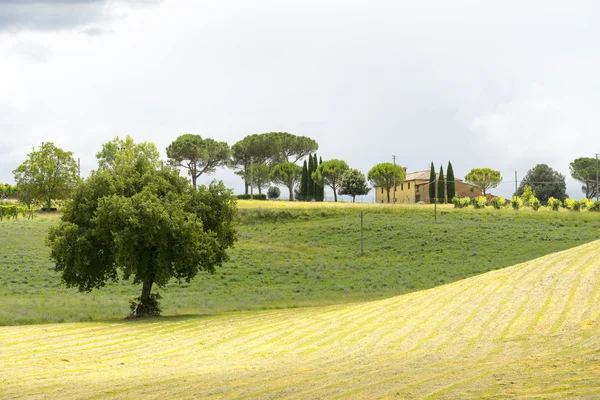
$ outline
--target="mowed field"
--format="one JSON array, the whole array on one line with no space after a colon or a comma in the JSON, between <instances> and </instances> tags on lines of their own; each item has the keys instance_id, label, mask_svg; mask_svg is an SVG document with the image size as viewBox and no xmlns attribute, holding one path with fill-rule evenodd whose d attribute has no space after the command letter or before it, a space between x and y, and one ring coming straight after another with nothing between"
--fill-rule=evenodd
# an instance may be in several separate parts
<instances>
[{"instance_id":1,"label":"mowed field","mask_svg":"<svg viewBox=\"0 0 600 400\"><path fill-rule=\"evenodd\" d=\"M184 316L145 320L54 324L28 326L0 327L0 398L158 398L432 398L464 399L539 398L600 398L600 241L595 241L575 248L431 289L371 302L285 310L248 311L208 316Z\"/></svg>"}]
</instances>

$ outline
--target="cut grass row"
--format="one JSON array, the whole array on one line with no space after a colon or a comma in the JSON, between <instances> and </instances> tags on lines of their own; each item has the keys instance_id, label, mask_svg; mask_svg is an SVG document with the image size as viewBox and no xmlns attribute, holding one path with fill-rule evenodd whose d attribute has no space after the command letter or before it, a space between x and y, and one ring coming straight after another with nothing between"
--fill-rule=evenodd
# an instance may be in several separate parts
<instances>
[{"instance_id":1,"label":"cut grass row","mask_svg":"<svg viewBox=\"0 0 600 400\"><path fill-rule=\"evenodd\" d=\"M439 206L437 223L433 219L433 209L429 206L397 207L369 205L269 202L240 202L239 240L230 253L231 259L213 275L202 273L189 284L172 281L166 288L158 289L163 297L165 315L202 314L241 310L298 307L378 299L429 288L528 260L600 238L600 216L594 213L562 213L501 210L457 210ZM0 224L0 325L115 319L128 315L128 301L139 294L139 288L124 281L109 284L104 288L85 295L63 286L49 259L44 240L48 227L57 222L55 218L7 221ZM364 211L364 255L360 251L360 211Z\"/></svg>"},{"instance_id":2,"label":"cut grass row","mask_svg":"<svg viewBox=\"0 0 600 400\"><path fill-rule=\"evenodd\" d=\"M404 399L599 398L600 387L600 240L576 248L432 289L377 301L290 310L247 311L214 316L172 317L149 320L76 323L0 328L0 383L5 397L44 398L278 398L400 398Z\"/></svg>"}]
</instances>

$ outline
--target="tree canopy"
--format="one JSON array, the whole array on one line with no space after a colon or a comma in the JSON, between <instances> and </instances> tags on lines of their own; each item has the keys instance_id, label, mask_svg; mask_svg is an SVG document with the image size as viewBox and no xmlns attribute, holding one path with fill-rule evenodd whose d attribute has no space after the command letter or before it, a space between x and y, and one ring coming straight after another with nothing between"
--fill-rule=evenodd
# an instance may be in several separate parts
<instances>
[{"instance_id":1,"label":"tree canopy","mask_svg":"<svg viewBox=\"0 0 600 400\"><path fill-rule=\"evenodd\" d=\"M383 187L387 193L388 204L390 201L390 191L394 184L395 179L396 186L404 182L405 177L405 173L403 169L400 165L391 163L380 163L371 168L371 169L368 173L368 179L372 186L377 187Z\"/></svg>"},{"instance_id":2,"label":"tree canopy","mask_svg":"<svg viewBox=\"0 0 600 400\"><path fill-rule=\"evenodd\" d=\"M447 187L447 199L449 203L450 203L455 196L456 194L456 190L455 179L452 165L450 161L448 163L446 181L447 179L446 189Z\"/></svg>"},{"instance_id":3,"label":"tree canopy","mask_svg":"<svg viewBox=\"0 0 600 400\"><path fill-rule=\"evenodd\" d=\"M132 278L134 284L143 284L137 313L145 313L144 305L150 302L153 283L162 288L172 278L189 282L201 270L212 272L227 259L226 249L232 246L236 238L234 219L236 205L230 191L220 183L212 183L207 187L203 185L196 190L172 166L158 167L155 157L146 158L145 150L154 147L148 143L136 144L128 140L129 151L116 154L109 166L100 167L76 188L72 200L64 208L60 223L49 230L47 241L51 256L66 285L85 291L103 287L107 281L117 279L119 270L125 279ZM115 140L104 145L100 155L110 150ZM99 157L101 166L104 157Z\"/></svg>"},{"instance_id":4,"label":"tree canopy","mask_svg":"<svg viewBox=\"0 0 600 400\"><path fill-rule=\"evenodd\" d=\"M497 187L501 183L502 179L500 172L489 168L473 168L465 177L465 181L481 190L482 190L484 196L486 195L488 189Z\"/></svg>"},{"instance_id":5,"label":"tree canopy","mask_svg":"<svg viewBox=\"0 0 600 400\"><path fill-rule=\"evenodd\" d=\"M440 169L438 177L438 184L437 188L438 196L437 202L441 204L445 203L445 180L444 176L443 167L444 166L440 165Z\"/></svg>"},{"instance_id":6,"label":"tree canopy","mask_svg":"<svg viewBox=\"0 0 600 400\"><path fill-rule=\"evenodd\" d=\"M227 164L230 158L231 151L227 142L221 142L208 138L203 138L199 135L189 134L185 134L180 136L167 147L166 151L170 165L187 169L188 174L191 178L193 187L197 188L197 180L202 174L206 174L214 172L216 168Z\"/></svg>"},{"instance_id":7,"label":"tree canopy","mask_svg":"<svg viewBox=\"0 0 600 400\"><path fill-rule=\"evenodd\" d=\"M519 196L523 195L526 186L530 186L533 191L542 204L547 204L549 198L552 197L563 201L567 198L565 177L561 174L545 164L539 164L529 170L519 185L517 193Z\"/></svg>"},{"instance_id":8,"label":"tree canopy","mask_svg":"<svg viewBox=\"0 0 600 400\"><path fill-rule=\"evenodd\" d=\"M314 179L318 181L321 180L327 185L331 187L334 193L334 202L337 202L337 191L340 184L343 176L349 169L349 167L345 161L336 159L332 159L324 162L319 165L316 170L313 174Z\"/></svg>"},{"instance_id":9,"label":"tree canopy","mask_svg":"<svg viewBox=\"0 0 600 400\"><path fill-rule=\"evenodd\" d=\"M569 164L571 177L576 180L582 183L582 190L586 198L594 198L597 194L597 160L594 158L587 158L584 157L576 159Z\"/></svg>"},{"instance_id":10,"label":"tree canopy","mask_svg":"<svg viewBox=\"0 0 600 400\"><path fill-rule=\"evenodd\" d=\"M21 193L21 201L26 204L40 203L47 208L51 208L53 200L63 200L68 198L79 181L77 164L73 157L72 152L65 151L57 147L52 142L48 142L43 144L39 150L34 150L27 155L27 159L13 171L15 181Z\"/></svg>"},{"instance_id":11,"label":"tree canopy","mask_svg":"<svg viewBox=\"0 0 600 400\"><path fill-rule=\"evenodd\" d=\"M348 195L352 197L352 202L355 202L355 196L367 195L369 193L370 189L367 183L365 175L357 169L349 169L342 177L339 189L339 195Z\"/></svg>"},{"instance_id":12,"label":"tree canopy","mask_svg":"<svg viewBox=\"0 0 600 400\"><path fill-rule=\"evenodd\" d=\"M301 178L302 171L302 167L290 162L285 162L275 166L272 171L272 175L271 176L274 183L283 185L287 187L289 191L289 200L292 201L294 200L294 188Z\"/></svg>"},{"instance_id":13,"label":"tree canopy","mask_svg":"<svg viewBox=\"0 0 600 400\"><path fill-rule=\"evenodd\" d=\"M432 204L435 202L436 198L436 176L434 164L435 163L431 162L430 171L430 175L428 187L429 191L429 195L430 203Z\"/></svg>"}]
</instances>

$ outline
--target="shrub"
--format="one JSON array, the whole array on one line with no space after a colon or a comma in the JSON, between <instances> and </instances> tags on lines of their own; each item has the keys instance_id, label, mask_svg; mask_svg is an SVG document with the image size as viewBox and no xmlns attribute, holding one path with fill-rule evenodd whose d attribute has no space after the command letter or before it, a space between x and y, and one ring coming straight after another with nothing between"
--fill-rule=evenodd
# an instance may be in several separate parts
<instances>
[{"instance_id":1,"label":"shrub","mask_svg":"<svg viewBox=\"0 0 600 400\"><path fill-rule=\"evenodd\" d=\"M511 201L511 205L514 210L516 210L520 209L523 205L523 201L520 197L515 195L515 196L512 197Z\"/></svg>"},{"instance_id":2,"label":"shrub","mask_svg":"<svg viewBox=\"0 0 600 400\"><path fill-rule=\"evenodd\" d=\"M487 204L487 198L484 196L478 196L473 199L473 204L476 209L484 209Z\"/></svg>"},{"instance_id":3,"label":"shrub","mask_svg":"<svg viewBox=\"0 0 600 400\"><path fill-rule=\"evenodd\" d=\"M558 211L561 206L562 206L562 202L560 200L553 197L550 197L548 200L547 204L550 209L554 211Z\"/></svg>"},{"instance_id":4,"label":"shrub","mask_svg":"<svg viewBox=\"0 0 600 400\"><path fill-rule=\"evenodd\" d=\"M533 191L531 186L527 185L524 188L523 195L522 193L521 198L522 200L524 205L528 206L532 206L531 205L532 202L535 197L535 192Z\"/></svg>"},{"instance_id":5,"label":"shrub","mask_svg":"<svg viewBox=\"0 0 600 400\"><path fill-rule=\"evenodd\" d=\"M506 201L504 197L500 196L501 197L496 197L492 198L490 202L494 209L500 209L505 206Z\"/></svg>"},{"instance_id":6,"label":"shrub","mask_svg":"<svg viewBox=\"0 0 600 400\"><path fill-rule=\"evenodd\" d=\"M163 298L157 293L155 294L150 294L149 297L144 298L138 297L130 301L131 316L159 316L162 311L159 300Z\"/></svg>"},{"instance_id":7,"label":"shrub","mask_svg":"<svg viewBox=\"0 0 600 400\"><path fill-rule=\"evenodd\" d=\"M463 208L468 207L471 202L471 198L467 197L460 198L456 196L452 198L452 204L453 202L455 208Z\"/></svg>"},{"instance_id":8,"label":"shrub","mask_svg":"<svg viewBox=\"0 0 600 400\"><path fill-rule=\"evenodd\" d=\"M267 199L267 195L265 194L253 194L252 196L254 200L265 200ZM236 199L241 200L246 200L251 199L251 195L249 194L240 194L235 196L238 198Z\"/></svg>"},{"instance_id":9,"label":"shrub","mask_svg":"<svg viewBox=\"0 0 600 400\"><path fill-rule=\"evenodd\" d=\"M587 205L588 211L595 212L599 212L600 210L600 201L595 201L589 200L587 203Z\"/></svg>"},{"instance_id":10,"label":"shrub","mask_svg":"<svg viewBox=\"0 0 600 400\"><path fill-rule=\"evenodd\" d=\"M541 201L534 196L530 198L530 205L534 211L538 211L541 206Z\"/></svg>"},{"instance_id":11,"label":"shrub","mask_svg":"<svg viewBox=\"0 0 600 400\"><path fill-rule=\"evenodd\" d=\"M581 207L581 205L580 201L569 198L568 198L564 200L564 207L571 211L580 211Z\"/></svg>"},{"instance_id":12,"label":"shrub","mask_svg":"<svg viewBox=\"0 0 600 400\"><path fill-rule=\"evenodd\" d=\"M281 193L279 188L275 186L272 186L268 188L267 194L269 199L277 199L279 198Z\"/></svg>"}]
</instances>

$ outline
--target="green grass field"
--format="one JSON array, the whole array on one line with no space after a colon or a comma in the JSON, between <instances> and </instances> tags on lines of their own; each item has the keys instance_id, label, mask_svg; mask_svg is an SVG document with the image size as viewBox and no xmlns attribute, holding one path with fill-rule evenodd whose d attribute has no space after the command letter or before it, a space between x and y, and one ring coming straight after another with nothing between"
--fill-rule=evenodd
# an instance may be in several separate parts
<instances>
[{"instance_id":1,"label":"green grass field","mask_svg":"<svg viewBox=\"0 0 600 400\"><path fill-rule=\"evenodd\" d=\"M595 213L543 212L500 210L456 210L446 207L438 207L438 220L434 223L432 206L399 207L395 206L241 201L240 206L239 241L231 252L231 260L213 275L201 274L189 284L173 281L165 288L153 288L163 296L164 315L202 315L253 309L273 309L343 303L380 299L430 288L567 249L600 238L600 215ZM63 286L49 259L44 240L48 227L57 222L56 218L42 216L32 221L22 220L0 222L0 325L121 319L128 314L128 301L139 295L140 288L127 282L110 283L104 288L84 295ZM364 255L360 250L360 211L364 212Z\"/></svg>"},{"instance_id":2,"label":"green grass field","mask_svg":"<svg viewBox=\"0 0 600 400\"><path fill-rule=\"evenodd\" d=\"M524 398L531 399L600 399L600 240L579 247L435 288L375 301L288 310L247 311L209 316L183 316L155 319L0 327L0 384L2 398L119 399L149 398L206 399L238 398L291 399L299 398L334 399L424 398L429 399L489 399ZM288 236L277 235L280 241Z\"/></svg>"}]
</instances>

